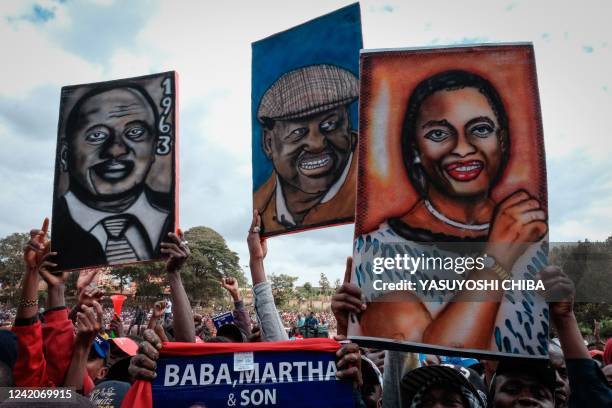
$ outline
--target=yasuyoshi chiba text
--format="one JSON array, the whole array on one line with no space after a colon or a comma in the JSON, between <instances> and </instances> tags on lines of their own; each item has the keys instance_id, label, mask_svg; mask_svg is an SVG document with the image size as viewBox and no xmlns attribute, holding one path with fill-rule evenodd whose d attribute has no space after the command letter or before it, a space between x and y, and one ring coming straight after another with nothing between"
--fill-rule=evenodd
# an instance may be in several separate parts
<instances>
[{"instance_id":1,"label":"yasuyoshi chiba text","mask_svg":"<svg viewBox=\"0 0 612 408\"><path fill-rule=\"evenodd\" d=\"M385 282L379 279L373 281L373 289L377 291L388 291L405 290L414 291L418 290L427 291L460 291L464 290L471 291L492 291L501 289L507 291L517 290L523 291L546 290L541 280L477 280L469 279L461 280L457 279L445 280L421 280L413 281L403 280L396 282Z\"/></svg>"}]
</instances>

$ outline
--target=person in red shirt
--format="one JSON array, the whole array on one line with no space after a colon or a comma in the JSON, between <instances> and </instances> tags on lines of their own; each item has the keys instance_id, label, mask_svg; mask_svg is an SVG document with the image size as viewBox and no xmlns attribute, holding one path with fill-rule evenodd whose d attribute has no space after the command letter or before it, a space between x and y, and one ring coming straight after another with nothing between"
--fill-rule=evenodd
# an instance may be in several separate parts
<instances>
[{"instance_id":1,"label":"person in red shirt","mask_svg":"<svg viewBox=\"0 0 612 408\"><path fill-rule=\"evenodd\" d=\"M74 328L65 305L64 297L66 273L55 275L48 270L56 265L51 260L56 253L50 251L50 242L47 238L49 220L45 219L42 228L30 230L30 239L24 249L24 259L26 268L22 281L22 291L13 330L17 337L19 353L13 371L14 386L25 387L53 387L65 385L65 377L71 362L75 340ZM38 314L38 283L41 276L48 285L47 308L44 314L44 326L40 320ZM81 292L80 301L93 302L96 297L100 298L100 293L90 290ZM83 376L83 389L86 394L94 387L93 381L83 369L81 376ZM85 280L94 277L89 275L76 285L84 287L90 283Z\"/></svg>"}]
</instances>

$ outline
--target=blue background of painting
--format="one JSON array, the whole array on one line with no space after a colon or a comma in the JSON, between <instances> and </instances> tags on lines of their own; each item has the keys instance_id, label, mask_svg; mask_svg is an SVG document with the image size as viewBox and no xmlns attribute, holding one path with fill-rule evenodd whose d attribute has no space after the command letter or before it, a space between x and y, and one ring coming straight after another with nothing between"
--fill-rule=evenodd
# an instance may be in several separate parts
<instances>
[{"instance_id":1,"label":"blue background of painting","mask_svg":"<svg viewBox=\"0 0 612 408\"><path fill-rule=\"evenodd\" d=\"M257 190L269 177L273 169L272 164L265 155L261 146L262 131L256 115L260 99L268 88L284 73L300 67L316 64L332 64L346 69L358 76L359 70L359 50L363 47L359 4L355 3L306 23L256 42L252 44L252 92L251 96L252 124L253 191ZM358 122L358 108L356 100L350 107L351 123L352 129L357 130Z\"/></svg>"},{"instance_id":2,"label":"blue background of painting","mask_svg":"<svg viewBox=\"0 0 612 408\"><path fill-rule=\"evenodd\" d=\"M224 363L228 365L232 380L239 378L239 372L233 372L233 353L200 356L178 357L161 357L157 363L157 376L152 383L152 393L153 407L188 407L196 402L209 408L220 407L227 407L228 396L231 392L236 398L235 407L239 407L241 401L240 394L243 389L254 390L276 389L276 402L275 407L306 408L315 407L350 407L354 405L352 393L352 384L349 380L311 381L305 381L297 382L297 375L293 382L256 384L238 384L234 387L223 382L217 385L213 384L205 386L194 385L174 386L164 386L164 375L167 364L179 364L179 378L182 378L186 364L194 364L197 382L199 379L199 368L202 363L214 364L215 368L213 372L216 377L220 365ZM326 372L328 362L335 360L335 352L297 351L260 351L254 353L254 362L259 364L260 380L265 362L274 362L275 373L278 377L278 362L309 361L317 362L323 361L323 376ZM304 366L302 373L306 374L308 368Z\"/></svg>"}]
</instances>

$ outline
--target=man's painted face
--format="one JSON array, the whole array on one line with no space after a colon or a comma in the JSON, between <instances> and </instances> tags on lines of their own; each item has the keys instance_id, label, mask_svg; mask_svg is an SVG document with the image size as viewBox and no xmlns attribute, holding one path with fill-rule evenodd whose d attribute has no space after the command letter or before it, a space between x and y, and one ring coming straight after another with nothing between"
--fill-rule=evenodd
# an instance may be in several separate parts
<instances>
[{"instance_id":1,"label":"man's painted face","mask_svg":"<svg viewBox=\"0 0 612 408\"><path fill-rule=\"evenodd\" d=\"M516 407L551 408L555 407L554 398L551 390L535 378L526 374L514 373L499 375L496 380L493 407L498 408L505 408Z\"/></svg>"},{"instance_id":2,"label":"man's painted face","mask_svg":"<svg viewBox=\"0 0 612 408\"><path fill-rule=\"evenodd\" d=\"M435 92L424 101L419 110L416 126L416 146L419 152L422 165L431 183L440 191L450 196L467 197L486 194L499 170L502 156L498 135L500 126L493 110L486 97L475 88L464 88L456 90L446 90Z\"/></svg>"},{"instance_id":3,"label":"man's painted face","mask_svg":"<svg viewBox=\"0 0 612 408\"><path fill-rule=\"evenodd\" d=\"M275 169L280 178L287 184L306 193L317 194L327 191L340 176L346 165L352 149L352 138L349 128L348 111L344 105L307 118L283 121L277 121L272 130L264 129L264 150L268 158L272 160Z\"/></svg>"},{"instance_id":4,"label":"man's painted face","mask_svg":"<svg viewBox=\"0 0 612 408\"><path fill-rule=\"evenodd\" d=\"M84 189L94 196L104 196L122 194L143 183L155 158L156 137L155 132L155 118L154 113L144 97L138 92L129 88L111 90L98 94L90 98L81 106L79 122L73 135L68 135L69 151L69 169L71 176Z\"/></svg>"}]
</instances>

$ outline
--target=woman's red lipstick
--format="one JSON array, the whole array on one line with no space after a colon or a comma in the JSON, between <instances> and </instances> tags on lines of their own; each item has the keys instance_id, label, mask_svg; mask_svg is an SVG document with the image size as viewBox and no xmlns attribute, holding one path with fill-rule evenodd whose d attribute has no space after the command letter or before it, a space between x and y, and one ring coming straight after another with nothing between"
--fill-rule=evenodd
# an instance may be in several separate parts
<instances>
[{"instance_id":1,"label":"woman's red lipstick","mask_svg":"<svg viewBox=\"0 0 612 408\"><path fill-rule=\"evenodd\" d=\"M445 171L455 180L463 182L470 181L476 179L484 168L483 162L478 160L472 160L470 161L457 161L445 166Z\"/></svg>"}]
</instances>

